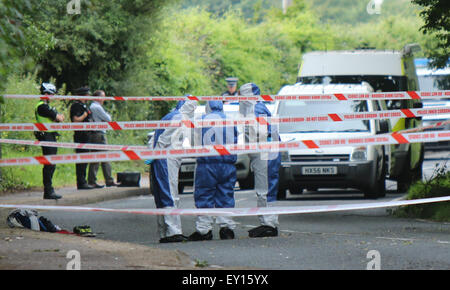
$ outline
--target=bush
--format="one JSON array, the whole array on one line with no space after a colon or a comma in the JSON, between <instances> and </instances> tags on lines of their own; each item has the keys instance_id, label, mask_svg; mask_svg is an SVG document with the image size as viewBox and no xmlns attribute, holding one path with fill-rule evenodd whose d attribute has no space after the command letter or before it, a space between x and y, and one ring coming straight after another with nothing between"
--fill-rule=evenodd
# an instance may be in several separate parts
<instances>
[{"instance_id":1,"label":"bush","mask_svg":"<svg viewBox=\"0 0 450 290\"><path fill-rule=\"evenodd\" d=\"M436 167L432 176L429 180L421 181L410 187L407 197L408 200L416 199L450 196L450 172L446 172L447 166L436 164ZM429 219L437 221L450 221L450 202L441 202L437 203L433 203L408 206L400 208L394 213L399 217L420 218Z\"/></svg>"}]
</instances>

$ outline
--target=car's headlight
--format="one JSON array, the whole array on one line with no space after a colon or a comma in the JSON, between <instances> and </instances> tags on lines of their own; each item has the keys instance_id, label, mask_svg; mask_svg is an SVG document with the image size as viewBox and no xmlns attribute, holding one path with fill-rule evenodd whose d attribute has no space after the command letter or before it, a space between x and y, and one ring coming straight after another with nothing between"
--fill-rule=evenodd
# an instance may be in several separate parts
<instances>
[{"instance_id":1,"label":"car's headlight","mask_svg":"<svg viewBox=\"0 0 450 290\"><path fill-rule=\"evenodd\" d=\"M354 148L351 154L351 161L363 161L367 160L367 147L363 146L359 147Z\"/></svg>"}]
</instances>

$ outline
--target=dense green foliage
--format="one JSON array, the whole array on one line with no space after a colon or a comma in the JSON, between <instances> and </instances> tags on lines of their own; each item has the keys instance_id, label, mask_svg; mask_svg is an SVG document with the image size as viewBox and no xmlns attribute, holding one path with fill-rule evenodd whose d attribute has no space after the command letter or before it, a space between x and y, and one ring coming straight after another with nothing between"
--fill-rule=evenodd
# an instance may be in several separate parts
<instances>
[{"instance_id":1,"label":"dense green foliage","mask_svg":"<svg viewBox=\"0 0 450 290\"><path fill-rule=\"evenodd\" d=\"M27 0L0 0L0 16L1 14L0 23L0 94L4 87L5 81L9 73L10 73L20 68L25 64L24 59L20 59L23 54L24 48L23 43L25 40L21 26L23 18L23 12L31 11L31 2Z\"/></svg>"},{"instance_id":2,"label":"dense green foliage","mask_svg":"<svg viewBox=\"0 0 450 290\"><path fill-rule=\"evenodd\" d=\"M450 59L450 2L447 0L413 0L412 2L421 6L424 8L420 14L425 19L425 23L422 29L424 33L432 35L438 41L428 52L429 57L433 59L433 65L437 67L445 67Z\"/></svg>"},{"instance_id":3,"label":"dense green foliage","mask_svg":"<svg viewBox=\"0 0 450 290\"><path fill-rule=\"evenodd\" d=\"M33 55L38 65L43 66L39 71L39 76L44 80L55 77L58 85L66 84L69 91L87 84L91 86L111 90L120 91L120 84L130 62L136 57L144 54L146 49L142 44L142 39L154 32L162 0L140 1L117 0L113 1L90 0L82 2L80 14L67 14L67 1L51 0L43 0L34 2L32 11L25 15L25 34L27 41L28 52Z\"/></svg>"},{"instance_id":4,"label":"dense green foliage","mask_svg":"<svg viewBox=\"0 0 450 290\"><path fill-rule=\"evenodd\" d=\"M445 165L436 164L435 170L431 178L428 180L418 182L409 189L407 197L408 200L415 199L439 197L450 195L450 172L448 172ZM416 205L399 208L395 213L397 216L404 217L423 218L439 221L450 221L450 202L438 202L440 203L435 203Z\"/></svg>"}]
</instances>

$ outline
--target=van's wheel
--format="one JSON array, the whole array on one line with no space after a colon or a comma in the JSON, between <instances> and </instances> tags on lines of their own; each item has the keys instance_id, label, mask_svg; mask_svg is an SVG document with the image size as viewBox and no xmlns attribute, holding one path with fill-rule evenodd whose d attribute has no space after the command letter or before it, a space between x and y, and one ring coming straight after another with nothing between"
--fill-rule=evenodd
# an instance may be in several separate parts
<instances>
[{"instance_id":1,"label":"van's wheel","mask_svg":"<svg viewBox=\"0 0 450 290\"><path fill-rule=\"evenodd\" d=\"M376 199L379 197L385 197L386 193L386 168L384 154L384 148L383 150L382 156L381 158L381 162L379 159L377 162L377 166L375 174L375 181L367 187L364 191L364 198L369 199ZM381 165L381 170L380 168Z\"/></svg>"},{"instance_id":2,"label":"van's wheel","mask_svg":"<svg viewBox=\"0 0 450 290\"><path fill-rule=\"evenodd\" d=\"M254 174L253 172L249 172L248 176L244 179L240 179L238 180L240 189L243 190L247 190L254 189Z\"/></svg>"}]
</instances>

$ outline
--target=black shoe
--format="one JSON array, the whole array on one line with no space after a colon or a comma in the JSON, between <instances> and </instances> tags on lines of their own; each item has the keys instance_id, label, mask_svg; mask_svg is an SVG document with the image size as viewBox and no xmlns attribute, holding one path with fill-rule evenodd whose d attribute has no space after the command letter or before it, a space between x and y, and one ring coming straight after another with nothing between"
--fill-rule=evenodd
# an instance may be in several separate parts
<instances>
[{"instance_id":1,"label":"black shoe","mask_svg":"<svg viewBox=\"0 0 450 290\"><path fill-rule=\"evenodd\" d=\"M40 231L53 232L51 233L57 232L61 230L61 228L59 228L59 226L53 224L52 222L45 218L46 217L41 216L40 218L39 216L40 227Z\"/></svg>"},{"instance_id":2,"label":"black shoe","mask_svg":"<svg viewBox=\"0 0 450 290\"><path fill-rule=\"evenodd\" d=\"M112 186L116 187L120 185L114 182L111 183L107 183L106 186L107 187L114 187Z\"/></svg>"},{"instance_id":3,"label":"black shoe","mask_svg":"<svg viewBox=\"0 0 450 290\"><path fill-rule=\"evenodd\" d=\"M225 240L229 239L233 239L235 238L234 231L226 227L222 227L219 232L220 238L220 239Z\"/></svg>"},{"instance_id":4,"label":"black shoe","mask_svg":"<svg viewBox=\"0 0 450 290\"><path fill-rule=\"evenodd\" d=\"M183 235L179 234L171 236L168 237L162 238L158 241L161 243L170 243L183 242L188 241L188 238Z\"/></svg>"},{"instance_id":5,"label":"black shoe","mask_svg":"<svg viewBox=\"0 0 450 290\"><path fill-rule=\"evenodd\" d=\"M56 200L62 198L62 196L55 194L55 193L53 190L52 192L46 193L45 192L43 198L46 199L52 199Z\"/></svg>"},{"instance_id":6,"label":"black shoe","mask_svg":"<svg viewBox=\"0 0 450 290\"><path fill-rule=\"evenodd\" d=\"M87 190L94 189L94 187L87 184L85 184L77 186L77 189L80 190Z\"/></svg>"},{"instance_id":7,"label":"black shoe","mask_svg":"<svg viewBox=\"0 0 450 290\"><path fill-rule=\"evenodd\" d=\"M273 237L278 236L278 231L276 227L266 226L267 225L263 225L252 229L248 231L249 233L249 237L253 238L256 237Z\"/></svg>"},{"instance_id":8,"label":"black shoe","mask_svg":"<svg viewBox=\"0 0 450 290\"><path fill-rule=\"evenodd\" d=\"M189 241L199 241L208 240L212 240L213 237L212 232L213 231L210 231L206 234L202 235L202 234L196 231L188 237Z\"/></svg>"},{"instance_id":9,"label":"black shoe","mask_svg":"<svg viewBox=\"0 0 450 290\"><path fill-rule=\"evenodd\" d=\"M89 184L89 186L92 186L94 188L101 188L106 187L104 185L100 185L96 183L92 184Z\"/></svg>"}]
</instances>

